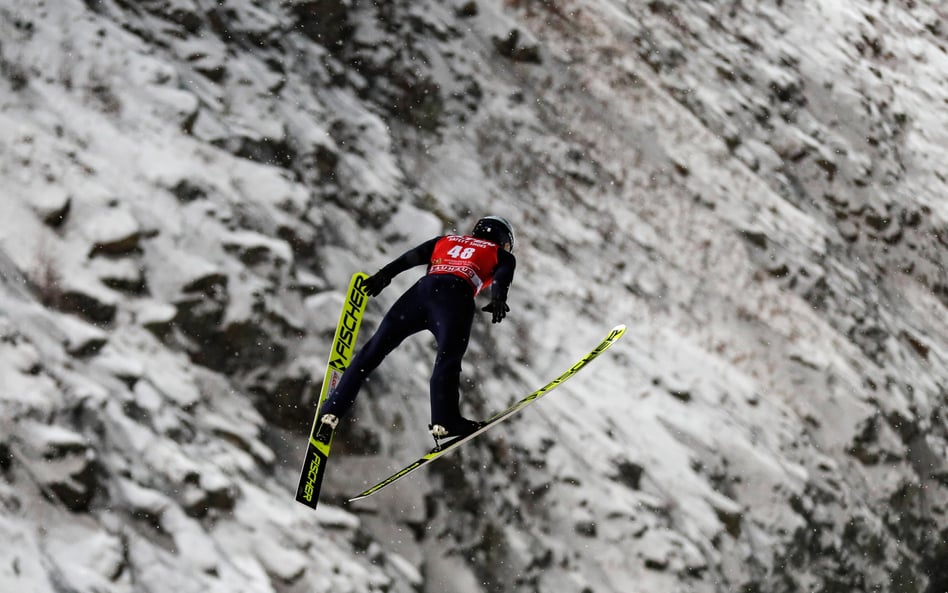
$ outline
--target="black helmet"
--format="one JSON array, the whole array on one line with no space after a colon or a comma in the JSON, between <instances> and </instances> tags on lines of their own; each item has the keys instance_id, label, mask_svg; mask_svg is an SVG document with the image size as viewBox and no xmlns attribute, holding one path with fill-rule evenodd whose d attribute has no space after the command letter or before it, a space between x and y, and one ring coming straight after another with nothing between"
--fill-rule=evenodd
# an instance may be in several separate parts
<instances>
[{"instance_id":1,"label":"black helmet","mask_svg":"<svg viewBox=\"0 0 948 593\"><path fill-rule=\"evenodd\" d=\"M509 221L502 217L496 216L486 216L477 221L472 231L471 235L477 238L488 240L499 245L509 251L513 252L514 242L514 233L511 225Z\"/></svg>"}]
</instances>

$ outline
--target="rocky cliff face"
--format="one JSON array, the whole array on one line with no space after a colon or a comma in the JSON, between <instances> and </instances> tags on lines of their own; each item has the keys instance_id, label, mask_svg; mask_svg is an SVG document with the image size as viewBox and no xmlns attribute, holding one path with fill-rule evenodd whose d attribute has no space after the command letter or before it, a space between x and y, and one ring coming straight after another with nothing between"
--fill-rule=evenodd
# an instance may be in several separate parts
<instances>
[{"instance_id":1,"label":"rocky cliff face","mask_svg":"<svg viewBox=\"0 0 948 593\"><path fill-rule=\"evenodd\" d=\"M0 589L14 591L578 591L878 591L938 593L948 590L948 426L943 409L948 397L948 184L942 171L948 144L948 33L938 4L841 1L771 2L462 1L61 0L0 3L0 491ZM428 448L426 383L432 351L428 337L412 338L378 370L339 439L319 512L292 502L298 467L345 281L354 269L373 271L408 246L442 232L466 229L482 213L502 213L517 226L519 266L507 322L477 321L465 368L463 407L471 417L485 416L555 376L617 322L631 326L625 340L546 401L423 474L357 506L341 501ZM365 332L418 273L409 272L370 305Z\"/></svg>"}]
</instances>

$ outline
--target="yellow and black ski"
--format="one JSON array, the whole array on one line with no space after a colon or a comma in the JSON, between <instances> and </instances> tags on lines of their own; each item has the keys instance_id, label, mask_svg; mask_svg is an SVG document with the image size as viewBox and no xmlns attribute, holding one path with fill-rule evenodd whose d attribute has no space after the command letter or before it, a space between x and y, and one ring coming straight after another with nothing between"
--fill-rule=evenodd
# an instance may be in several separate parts
<instances>
[{"instance_id":1,"label":"yellow and black ski","mask_svg":"<svg viewBox=\"0 0 948 593\"><path fill-rule=\"evenodd\" d=\"M582 358L568 370L547 384L533 392L504 410L489 418L483 426L470 434L452 439L440 444L415 462L357 495L349 499L350 502L366 498L388 486L423 466L434 461L447 453L508 418L537 399L554 389L574 375L613 344L625 333L626 329L625 325L618 325L592 350Z\"/></svg>"},{"instance_id":2,"label":"yellow and black ski","mask_svg":"<svg viewBox=\"0 0 948 593\"><path fill-rule=\"evenodd\" d=\"M368 300L362 283L368 276L360 271L352 276L346 295L346 300L337 327L316 411L302 468L296 497L297 501L312 508L316 508L333 436L332 431L320 430L320 410L324 401L347 369L354 353L357 336Z\"/></svg>"}]
</instances>

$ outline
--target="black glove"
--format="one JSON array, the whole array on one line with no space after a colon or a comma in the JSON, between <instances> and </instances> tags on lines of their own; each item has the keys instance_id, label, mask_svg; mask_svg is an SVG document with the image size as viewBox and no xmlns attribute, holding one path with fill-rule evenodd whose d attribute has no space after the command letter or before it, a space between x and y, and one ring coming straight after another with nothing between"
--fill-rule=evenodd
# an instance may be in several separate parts
<instances>
[{"instance_id":1,"label":"black glove","mask_svg":"<svg viewBox=\"0 0 948 593\"><path fill-rule=\"evenodd\" d=\"M489 304L482 308L483 311L492 313L492 323L500 323L506 316L506 314L511 310L504 300L500 299L493 299Z\"/></svg>"},{"instance_id":2,"label":"black glove","mask_svg":"<svg viewBox=\"0 0 948 593\"><path fill-rule=\"evenodd\" d=\"M387 273L380 271L363 281L363 286L368 296L374 297L381 293L382 290L390 284L391 278Z\"/></svg>"}]
</instances>

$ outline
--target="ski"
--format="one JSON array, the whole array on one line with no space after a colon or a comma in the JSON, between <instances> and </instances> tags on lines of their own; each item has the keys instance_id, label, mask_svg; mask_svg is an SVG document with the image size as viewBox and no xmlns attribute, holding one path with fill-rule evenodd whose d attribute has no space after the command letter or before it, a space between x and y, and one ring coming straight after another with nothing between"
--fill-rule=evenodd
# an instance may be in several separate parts
<instances>
[{"instance_id":1,"label":"ski","mask_svg":"<svg viewBox=\"0 0 948 593\"><path fill-rule=\"evenodd\" d=\"M320 433L319 428L320 410L323 403L348 367L354 353L357 336L368 300L362 282L369 276L358 271L352 277L346 295L346 300L341 313L332 345L328 364L316 410L300 475L296 498L298 502L315 509L317 505L319 494L332 441L333 431Z\"/></svg>"},{"instance_id":2,"label":"ski","mask_svg":"<svg viewBox=\"0 0 948 593\"><path fill-rule=\"evenodd\" d=\"M359 494L348 500L352 502L366 498L374 494L425 465L432 462L470 440L503 421L533 402L553 390L578 372L618 340L626 331L625 325L618 325L593 349L569 369L542 387L533 392L504 410L490 417L481 428L467 435L454 438L438 445L418 460Z\"/></svg>"}]
</instances>

